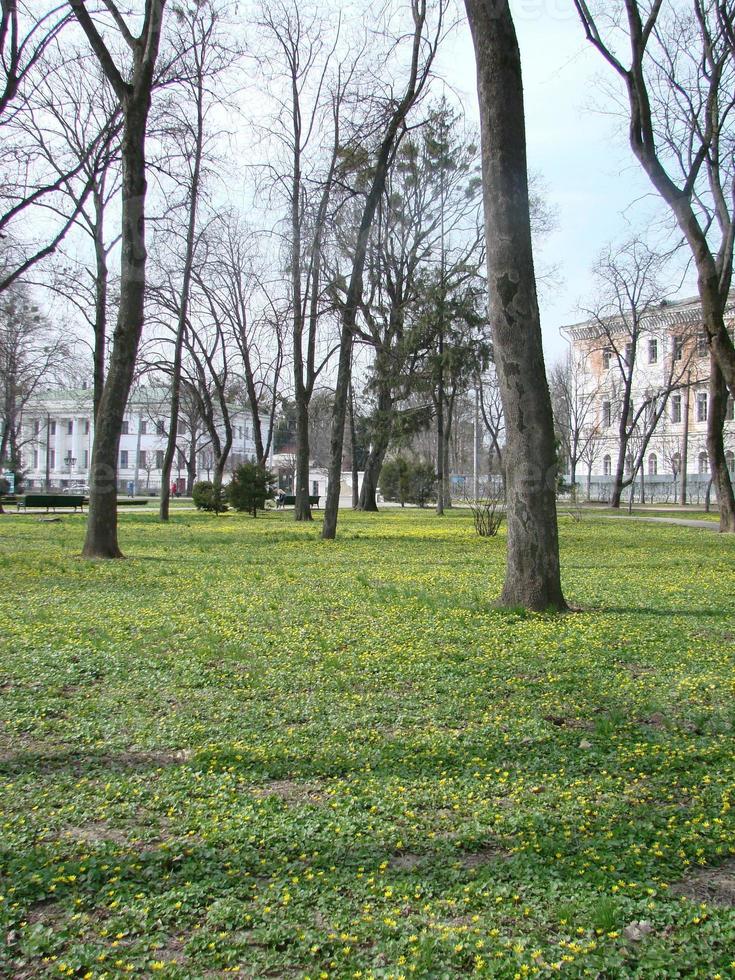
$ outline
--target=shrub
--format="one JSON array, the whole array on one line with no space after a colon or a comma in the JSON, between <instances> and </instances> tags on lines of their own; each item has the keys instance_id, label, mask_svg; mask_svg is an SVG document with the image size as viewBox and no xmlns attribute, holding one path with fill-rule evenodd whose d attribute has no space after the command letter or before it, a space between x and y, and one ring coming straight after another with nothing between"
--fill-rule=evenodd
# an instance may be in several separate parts
<instances>
[{"instance_id":1,"label":"shrub","mask_svg":"<svg viewBox=\"0 0 735 980\"><path fill-rule=\"evenodd\" d=\"M193 485L192 496L193 502L197 509L217 513L219 513L227 510L227 506L221 487L216 497L214 485L209 481L198 481Z\"/></svg>"},{"instance_id":2,"label":"shrub","mask_svg":"<svg viewBox=\"0 0 735 980\"><path fill-rule=\"evenodd\" d=\"M386 500L399 502L403 506L408 502L423 508L430 500L435 499L436 477L433 465L427 462L412 462L400 457L383 464L380 477L380 492Z\"/></svg>"},{"instance_id":3,"label":"shrub","mask_svg":"<svg viewBox=\"0 0 735 980\"><path fill-rule=\"evenodd\" d=\"M253 517L257 517L257 510L265 508L266 501L274 499L276 479L273 473L254 463L244 463L236 469L227 490L227 494L229 501L236 510L252 513Z\"/></svg>"}]
</instances>

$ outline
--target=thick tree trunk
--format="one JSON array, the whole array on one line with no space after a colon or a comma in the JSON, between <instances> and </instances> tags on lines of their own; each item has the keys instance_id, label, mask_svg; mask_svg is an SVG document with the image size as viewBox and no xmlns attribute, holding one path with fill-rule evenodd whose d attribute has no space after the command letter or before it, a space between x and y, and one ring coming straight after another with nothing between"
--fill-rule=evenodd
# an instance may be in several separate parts
<instances>
[{"instance_id":1,"label":"thick tree trunk","mask_svg":"<svg viewBox=\"0 0 735 980\"><path fill-rule=\"evenodd\" d=\"M309 521L313 520L309 499L309 482L310 456L308 417L308 401L305 395L297 393L296 444L295 502L294 515L294 521Z\"/></svg>"},{"instance_id":2,"label":"thick tree trunk","mask_svg":"<svg viewBox=\"0 0 735 980\"><path fill-rule=\"evenodd\" d=\"M122 558L117 539L117 486L118 454L123 418L131 385L144 316L145 274L146 251L145 246L145 137L150 95L128 104L122 141L122 218L120 300L108 374L103 389L96 417L90 469L90 498L86 537L82 553L87 558Z\"/></svg>"},{"instance_id":3,"label":"thick tree trunk","mask_svg":"<svg viewBox=\"0 0 735 980\"><path fill-rule=\"evenodd\" d=\"M707 447L713 478L717 491L720 516L720 531L728 533L735 533L735 499L726 460L723 433L728 393L728 389L716 356L712 351L710 358L709 410L708 415Z\"/></svg>"},{"instance_id":4,"label":"thick tree trunk","mask_svg":"<svg viewBox=\"0 0 735 980\"><path fill-rule=\"evenodd\" d=\"M506 465L508 548L507 567L501 602L508 607L519 606L534 610L567 609L561 588L556 503L556 470L553 418L544 362L531 242L523 96L519 48L509 7L490 0L465 0L476 53L482 136L482 152L490 310L495 357L506 424Z\"/></svg>"}]
</instances>

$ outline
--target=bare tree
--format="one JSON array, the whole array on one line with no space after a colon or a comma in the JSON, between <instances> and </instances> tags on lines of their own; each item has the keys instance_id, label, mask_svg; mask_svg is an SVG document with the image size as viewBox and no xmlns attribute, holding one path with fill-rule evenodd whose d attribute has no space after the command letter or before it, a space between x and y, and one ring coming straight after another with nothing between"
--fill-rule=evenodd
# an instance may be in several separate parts
<instances>
[{"instance_id":1,"label":"bare tree","mask_svg":"<svg viewBox=\"0 0 735 980\"><path fill-rule=\"evenodd\" d=\"M122 556L117 539L117 480L118 452L124 412L133 376L144 317L146 255L145 240L146 157L145 144L156 63L160 41L165 0L146 0L141 30L137 36L133 34L114 0L106 0L105 4L115 29L131 53L131 66L121 70L82 0L67 0L119 101L123 117L121 145L122 179L122 213L120 299L109 367L97 413L90 470L90 505L83 555L89 558L117 558Z\"/></svg>"},{"instance_id":2,"label":"bare tree","mask_svg":"<svg viewBox=\"0 0 735 980\"><path fill-rule=\"evenodd\" d=\"M618 247L608 245L594 270L598 303L595 309L587 311L599 334L594 346L610 369L601 387L605 402L601 424L606 427L614 424L617 428L617 460L614 473L611 507L619 508L623 490L632 484L638 469L638 454L630 448L633 441L640 446L640 461L671 392L683 384L691 365L693 350L690 336L684 329L671 339L656 328L654 314L660 309L663 296L661 281L664 259L637 237ZM642 389L642 397L634 403L637 376L642 374L646 361L655 366ZM636 463L626 465L630 455Z\"/></svg>"},{"instance_id":3,"label":"bare tree","mask_svg":"<svg viewBox=\"0 0 735 980\"><path fill-rule=\"evenodd\" d=\"M508 556L502 603L534 609L566 609L561 586L555 489L556 469L552 411L544 364L532 248L520 54L509 4L492 0L465 0L476 54L481 125L490 318L496 368L500 385L506 429L505 451L508 531Z\"/></svg>"},{"instance_id":4,"label":"bare tree","mask_svg":"<svg viewBox=\"0 0 735 980\"><path fill-rule=\"evenodd\" d=\"M605 6L605 14L593 15L586 0L573 0L587 37L624 83L628 104L630 147L653 185L670 209L690 249L697 270L704 325L711 348L731 394L735 395L735 347L725 325L724 315L732 280L735 190L732 118L735 107L735 51L732 44L735 7L733 0L689 0L682 4L665 5L662 0L618 0Z\"/></svg>"},{"instance_id":5,"label":"bare tree","mask_svg":"<svg viewBox=\"0 0 735 980\"><path fill-rule=\"evenodd\" d=\"M16 474L16 485L20 483L22 476L21 451L23 447L23 413L29 401L45 385L50 385L60 374L63 364L68 360L69 350L60 331L54 330L34 302L31 293L25 285L17 283L0 294L0 465L6 465Z\"/></svg>"},{"instance_id":6,"label":"bare tree","mask_svg":"<svg viewBox=\"0 0 735 980\"><path fill-rule=\"evenodd\" d=\"M324 510L323 539L333 539L336 535L341 477L342 455L348 393L352 360L352 349L358 314L363 296L363 277L372 227L379 202L383 194L388 173L402 136L406 129L408 115L426 87L443 30L444 0L440 0L435 11L436 20L433 27L428 16L427 0L411 0L412 25L410 65L407 80L400 99L396 98L391 85L387 111L382 125L370 177L365 191L345 298L342 306L339 356L332 423L328 491Z\"/></svg>"},{"instance_id":7,"label":"bare tree","mask_svg":"<svg viewBox=\"0 0 735 980\"><path fill-rule=\"evenodd\" d=\"M595 439L599 431L599 421L596 417L597 404L599 399L599 388L597 384L588 385L583 378L583 365L575 361L571 352L567 358L553 367L550 373L549 384L555 423L562 450L569 464L571 485L576 488L577 468L585 453L590 442Z\"/></svg>"}]
</instances>

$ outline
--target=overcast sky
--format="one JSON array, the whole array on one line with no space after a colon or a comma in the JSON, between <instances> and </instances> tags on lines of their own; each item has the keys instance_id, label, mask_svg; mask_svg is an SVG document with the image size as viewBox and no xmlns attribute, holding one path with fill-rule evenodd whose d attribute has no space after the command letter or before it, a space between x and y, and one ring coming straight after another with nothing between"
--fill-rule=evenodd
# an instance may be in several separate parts
<instances>
[{"instance_id":1,"label":"overcast sky","mask_svg":"<svg viewBox=\"0 0 735 980\"><path fill-rule=\"evenodd\" d=\"M601 86L615 83L611 72L585 39L571 0L519 0L512 4L521 50L525 95L529 169L540 172L547 185L549 203L558 210L558 228L544 244L539 264L558 264L561 278L560 285L540 291L541 313L547 361L552 362L562 355L567 346L559 335L559 327L583 319L578 305L591 302L592 283L589 270L606 242L623 240L634 231L645 231L654 217L665 214L628 146L625 121L614 112L614 105ZM449 49L445 51L440 70L461 97L468 115L477 118L477 105L474 57L469 28L465 22L457 31ZM695 288L690 280L683 292L690 294Z\"/></svg>"}]
</instances>

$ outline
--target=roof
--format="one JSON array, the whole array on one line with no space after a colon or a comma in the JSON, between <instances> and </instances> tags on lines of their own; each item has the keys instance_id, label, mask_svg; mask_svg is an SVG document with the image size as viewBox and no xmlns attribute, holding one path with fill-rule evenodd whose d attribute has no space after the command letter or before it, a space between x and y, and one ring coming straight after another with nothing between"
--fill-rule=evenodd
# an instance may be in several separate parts
<instances>
[{"instance_id":1,"label":"roof","mask_svg":"<svg viewBox=\"0 0 735 980\"><path fill-rule=\"evenodd\" d=\"M664 300L657 306L647 311L642 317L648 329L658 329L697 324L702 322L701 302L698 296L674 301ZM582 322L561 327L559 332L570 340L592 339L600 336L603 331L598 321L594 317ZM735 318L735 293L731 293L725 311L725 317ZM622 318L610 317L605 320L612 326L619 321L621 330L625 328Z\"/></svg>"}]
</instances>

